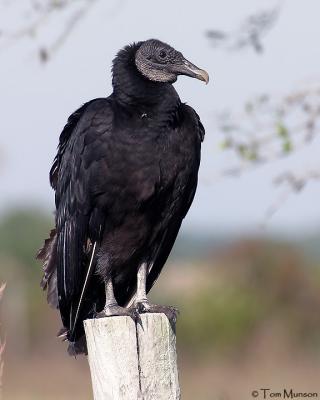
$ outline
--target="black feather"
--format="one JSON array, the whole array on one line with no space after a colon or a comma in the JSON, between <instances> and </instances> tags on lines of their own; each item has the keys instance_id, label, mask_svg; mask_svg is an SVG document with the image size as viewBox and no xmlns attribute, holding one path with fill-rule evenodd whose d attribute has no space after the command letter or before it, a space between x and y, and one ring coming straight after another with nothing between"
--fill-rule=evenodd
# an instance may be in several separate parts
<instances>
[{"instance_id":1,"label":"black feather","mask_svg":"<svg viewBox=\"0 0 320 400\"><path fill-rule=\"evenodd\" d=\"M134 62L135 51L141 46L140 42L122 50L115 59L113 69L113 82L114 92L108 98L91 100L71 115L61 134L57 153L50 174L50 182L55 191L56 207L56 228L40 255L45 264L42 287L50 287L50 279L55 282L64 335L70 342L69 352L73 354L86 351L82 321L102 310L105 301L104 280L112 276L116 298L120 305L127 305L135 291L137 271L141 262L146 261L152 266L147 282L147 290L151 288L163 268L178 234L181 224L192 202L196 190L201 144L204 137L204 129L197 114L191 107L182 103L172 84L149 81L138 72ZM79 317L75 325L75 317L87 273L92 247L96 241L97 247L93 265L79 310Z\"/></svg>"}]
</instances>

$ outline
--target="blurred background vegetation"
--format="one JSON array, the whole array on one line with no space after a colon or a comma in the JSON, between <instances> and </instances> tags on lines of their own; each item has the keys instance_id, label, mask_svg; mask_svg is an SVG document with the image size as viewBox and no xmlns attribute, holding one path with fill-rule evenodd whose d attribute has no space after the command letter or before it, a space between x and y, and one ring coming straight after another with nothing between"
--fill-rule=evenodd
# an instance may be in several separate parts
<instances>
[{"instance_id":1,"label":"blurred background vegetation","mask_svg":"<svg viewBox=\"0 0 320 400\"><path fill-rule=\"evenodd\" d=\"M318 24L308 21L320 8L314 0L302 9L310 17L303 20L299 0L265 2L262 8L252 1L222 3L217 1L200 0L195 10L193 3L165 1L155 17L148 2L137 8L125 1L114 1L107 5L101 0L42 0L19 2L0 0L0 53L5 101L1 108L4 129L0 128L0 178L4 180L0 202L0 283L7 282L0 306L0 336L7 342L0 364L4 359L3 398L9 400L82 400L92 398L88 365L85 357L73 358L66 356L66 345L54 337L61 325L56 311L49 308L40 287L41 267L34 257L53 224L53 195L46 180L58 134L68 114L83 101L101 93L101 79L105 79L106 51L114 52L123 44L141 38L155 36L194 52L192 62L202 57L218 75L211 92L210 84L204 93L184 80L179 89L185 99L192 98L207 130L197 197L164 271L150 295L155 302L176 305L180 311L177 327L180 378L184 400L249 400L252 391L264 387L279 391L286 387L309 392L319 390L320 357L320 282L319 165L318 161L320 101L319 75L312 76L311 65L319 71ZM257 219L267 228L286 207L291 210L275 229L259 229ZM280 85L290 73L298 80L303 76L309 83L302 85ZM288 197L296 193L302 200L288 207ZM270 178L281 191L277 199L273 185L262 187ZM246 226L239 224L241 213L248 219ZM112 40L101 27L111 26ZM103 64L103 78L99 76L99 64ZM292 63L285 66L287 51ZM234 111L234 97L240 111ZM176 8L174 17L167 12ZM178 28L176 18L182 14Z\"/></svg>"},{"instance_id":2,"label":"blurred background vegetation","mask_svg":"<svg viewBox=\"0 0 320 400\"><path fill-rule=\"evenodd\" d=\"M185 234L180 237L164 273L152 293L153 300L178 306L181 313L177 325L179 360L182 387L185 399L221 399L248 398L248 391L266 383L280 386L293 385L299 380L299 387L315 390L316 376L319 371L320 341L320 259L318 249L319 235L294 241L280 237L241 237L227 235L213 237L209 235L202 237ZM2 215L0 226L0 257L1 279L7 281L7 288L1 307L1 328L6 337L4 389L8 399L90 399L90 386L89 373L85 357L74 359L66 356L65 345L54 337L60 326L56 312L49 309L39 286L41 271L34 255L53 222L53 218L44 211L26 208L11 210Z\"/></svg>"}]
</instances>

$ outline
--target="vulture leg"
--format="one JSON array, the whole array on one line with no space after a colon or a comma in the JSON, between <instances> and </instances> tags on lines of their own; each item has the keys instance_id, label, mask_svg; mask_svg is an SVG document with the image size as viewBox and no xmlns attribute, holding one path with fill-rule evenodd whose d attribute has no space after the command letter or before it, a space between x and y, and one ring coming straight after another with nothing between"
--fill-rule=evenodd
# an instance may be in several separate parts
<instances>
[{"instance_id":1,"label":"vulture leg","mask_svg":"<svg viewBox=\"0 0 320 400\"><path fill-rule=\"evenodd\" d=\"M106 300L104 308L101 312L96 314L96 318L100 318L112 316L129 316L135 321L140 318L136 310L137 309L130 308L126 308L119 306L117 302L114 294L112 278L110 277L105 283L105 288Z\"/></svg>"},{"instance_id":2,"label":"vulture leg","mask_svg":"<svg viewBox=\"0 0 320 400\"><path fill-rule=\"evenodd\" d=\"M148 264L144 262L140 265L137 276L137 287L136 298L135 302L137 305L140 304L145 304L147 308L148 304L148 301L146 291L146 285L148 268Z\"/></svg>"},{"instance_id":3,"label":"vulture leg","mask_svg":"<svg viewBox=\"0 0 320 400\"><path fill-rule=\"evenodd\" d=\"M141 313L163 313L167 316L173 328L175 326L178 310L174 307L158 305L149 303L146 292L146 286L148 271L148 263L142 263L139 268L137 276L137 290L133 307L137 309Z\"/></svg>"}]
</instances>

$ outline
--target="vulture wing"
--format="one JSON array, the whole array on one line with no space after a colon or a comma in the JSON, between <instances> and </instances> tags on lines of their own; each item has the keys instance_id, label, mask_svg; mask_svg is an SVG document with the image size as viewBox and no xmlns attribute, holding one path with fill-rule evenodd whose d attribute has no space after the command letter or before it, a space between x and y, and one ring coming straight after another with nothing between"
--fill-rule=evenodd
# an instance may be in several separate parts
<instances>
[{"instance_id":1,"label":"vulture wing","mask_svg":"<svg viewBox=\"0 0 320 400\"><path fill-rule=\"evenodd\" d=\"M151 269L147 279L147 291L148 293L159 276L166 261L171 251L176 239L183 220L187 213L193 201L197 186L198 176L198 169L200 162L200 146L202 141L204 140L205 132L204 128L197 113L189 106L183 105L185 115L184 122L180 127L180 131L187 130L189 135L197 136L199 149L198 150L199 158L196 166L190 166L190 171L189 179L182 192L178 182L176 182L176 187L173 193L179 193L179 196L177 200L172 202L172 210L166 215L168 216L167 227L159 246Z\"/></svg>"},{"instance_id":2,"label":"vulture wing","mask_svg":"<svg viewBox=\"0 0 320 400\"><path fill-rule=\"evenodd\" d=\"M104 213L97 207L94 194L90 189L92 177L92 165L99 160L100 154L101 141L105 141L111 131L112 117L112 112L107 99L96 99L84 105L69 117L67 124L61 134L57 154L50 172L50 182L56 193L56 235L58 303L63 323L68 333L68 339L73 342L79 335L82 329L77 334L76 323L82 319L81 315L90 316L100 305L96 303L103 298L103 286L93 274L89 280L90 273L93 269L88 270L94 258L95 243L99 240L104 225ZM90 284L90 290L86 290Z\"/></svg>"}]
</instances>

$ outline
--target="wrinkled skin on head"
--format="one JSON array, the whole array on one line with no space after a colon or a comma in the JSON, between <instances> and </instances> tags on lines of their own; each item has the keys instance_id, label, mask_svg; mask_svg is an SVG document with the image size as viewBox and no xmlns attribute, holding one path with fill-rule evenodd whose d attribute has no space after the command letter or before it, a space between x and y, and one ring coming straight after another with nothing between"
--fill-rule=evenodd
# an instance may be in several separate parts
<instances>
[{"instance_id":1,"label":"wrinkled skin on head","mask_svg":"<svg viewBox=\"0 0 320 400\"><path fill-rule=\"evenodd\" d=\"M137 68L142 75L151 81L158 82L165 82L172 83L177 80L178 75L184 75L199 79L208 83L209 79L209 76L207 72L199 68L184 58L181 52L176 50L167 44L155 39L151 39L142 43L140 47L136 52L135 61Z\"/></svg>"}]
</instances>

